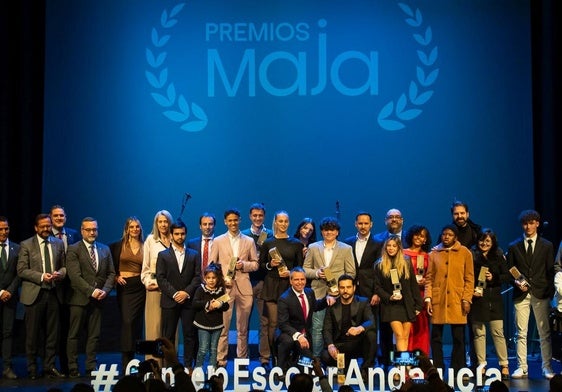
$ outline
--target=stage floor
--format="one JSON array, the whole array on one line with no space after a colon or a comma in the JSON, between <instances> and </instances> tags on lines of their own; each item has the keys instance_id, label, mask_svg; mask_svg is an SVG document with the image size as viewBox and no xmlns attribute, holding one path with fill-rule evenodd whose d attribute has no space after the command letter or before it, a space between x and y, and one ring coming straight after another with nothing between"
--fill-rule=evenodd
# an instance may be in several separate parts
<instances>
[{"instance_id":1,"label":"stage floor","mask_svg":"<svg viewBox=\"0 0 562 392\"><path fill-rule=\"evenodd\" d=\"M42 378L35 380L30 380L25 377L26 373L25 356L18 356L14 358L14 367L16 372L20 378L15 381L0 379L0 391L37 392L45 392L50 388L58 388L66 392L70 390L75 383L82 382L90 384L95 383L94 379L87 377L75 379L54 379ZM549 391L549 382L541 376L540 364L541 366L540 355L529 356L529 378L524 380L511 380L506 382L510 391L516 392L523 391ZM229 379L226 391L249 391L252 387L261 388L252 385L253 380L249 377L240 377L236 389L234 382L234 361L229 361L226 369ZM106 370L110 370L111 364L117 364L120 369L120 353L100 353L98 356L99 364L106 364ZM248 372L251 376L253 370L260 365L257 359L250 361ZM556 373L562 372L562 365L558 362L553 360L553 368ZM287 388L280 389L268 383L265 389L277 391L279 390L283 391ZM510 358L510 370L513 371L516 366L516 362L515 358ZM376 382L372 391L381 391L380 385ZM493 359L489 362L491 367L498 366ZM339 385L334 382L334 389L336 392ZM268 380L270 376L262 376ZM83 357L79 359L83 364ZM391 390L388 386L384 390ZM103 388L96 389L103 391ZM360 387L355 389L359 391ZM110 389L104 389L109 392Z\"/></svg>"}]
</instances>

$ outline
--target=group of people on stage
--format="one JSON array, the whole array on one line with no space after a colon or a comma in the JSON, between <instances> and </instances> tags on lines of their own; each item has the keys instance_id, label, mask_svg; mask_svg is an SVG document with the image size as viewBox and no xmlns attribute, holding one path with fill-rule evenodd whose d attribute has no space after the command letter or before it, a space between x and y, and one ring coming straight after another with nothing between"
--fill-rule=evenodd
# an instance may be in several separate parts
<instances>
[{"instance_id":1,"label":"group of people on stage","mask_svg":"<svg viewBox=\"0 0 562 392\"><path fill-rule=\"evenodd\" d=\"M16 379L12 366L12 336L17 299L25 306L26 351L28 376L33 379L39 376L37 357L43 355L43 373L50 377L80 377L77 354L80 335L86 334L86 374L96 369L96 349L100 334L102 307L111 289L116 288L121 320L121 347L123 368L134 358L137 339L155 340L163 337L175 343L179 321L182 327L185 367L226 366L228 359L229 335L232 313L236 308L236 356L247 359L249 319L254 304L259 317L259 360L263 367L279 366L284 372L304 357L319 358L328 366L360 357L363 376L377 363L382 366L392 366L391 353L418 349L430 354L436 367L445 369L442 338L445 324L450 326L453 343L450 367L456 370L466 367L465 330L467 324L475 366L486 365L486 324L490 329L504 380L510 377L506 340L504 336L502 286L512 284L517 334L517 366L511 378L526 378L528 374L526 339L531 308L534 314L540 339L543 376L553 378L549 321L550 303L555 293L562 309L562 243L555 261L553 244L539 235L540 215L534 210L523 211L519 218L524 234L510 245L504 256L495 233L472 222L467 205L459 200L451 206L452 222L441 229L437 246L433 246L428 228L420 224L403 229L404 219L399 209L390 209L385 216L386 231L372 234L373 218L369 212L358 212L355 219L356 234L340 242L340 223L333 217L323 218L317 227L311 218L302 219L293 234L289 231L290 219L287 211L276 211L271 230L264 226L266 211L261 202L249 206L250 228L240 230L241 212L234 208L224 211L225 234L215 236L216 216L206 212L199 219L200 235L188 240L187 226L164 209L155 214L151 231L145 238L140 220L132 216L125 221L121 240L107 246L97 241L98 225L94 217L83 218L79 233L65 226L66 216L63 206L53 206L49 214L39 214L34 221L36 234L19 245L9 240L9 220L0 216L0 315L2 319L3 378ZM44 340L44 351L38 347ZM58 354L60 367L54 361Z\"/></svg>"}]
</instances>

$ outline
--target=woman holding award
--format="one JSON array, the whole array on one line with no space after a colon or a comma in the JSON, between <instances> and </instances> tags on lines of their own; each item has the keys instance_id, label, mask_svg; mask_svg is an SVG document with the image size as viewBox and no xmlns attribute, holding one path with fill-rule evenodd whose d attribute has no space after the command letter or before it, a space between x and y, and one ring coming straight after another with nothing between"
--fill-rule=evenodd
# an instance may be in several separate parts
<instances>
[{"instance_id":1,"label":"woman holding award","mask_svg":"<svg viewBox=\"0 0 562 392\"><path fill-rule=\"evenodd\" d=\"M431 238L428 230L425 226L419 225L414 225L407 230L405 238L408 248L404 250L404 256L410 259L413 266L420 294L423 298L425 287L425 277L428 269L429 259L429 252L431 248ZM411 327L408 344L408 351L419 349L428 354L430 351L430 339L429 318L426 311L422 310L417 316Z\"/></svg>"},{"instance_id":2,"label":"woman holding award","mask_svg":"<svg viewBox=\"0 0 562 392\"><path fill-rule=\"evenodd\" d=\"M295 267L303 265L303 243L296 238L290 237L288 233L289 223L289 214L285 211L279 211L275 213L273 224L273 236L265 241L262 246L259 259L260 267L266 271L263 288L261 295L265 303L265 310L268 320L267 333L270 346L274 351L275 330L277 327L277 301L281 294L288 289L290 285L289 278L289 271Z\"/></svg>"},{"instance_id":3,"label":"woman holding award","mask_svg":"<svg viewBox=\"0 0 562 392\"><path fill-rule=\"evenodd\" d=\"M474 346L478 362L478 366L486 364L486 327L485 323L489 323L490 328L499 363L503 380L509 380L508 356L503 327L503 312L502 283L508 282L510 277L505 259L502 252L498 247L497 238L493 231L489 229L483 229L479 235L477 245L472 249L474 265L475 286L471 311L472 319L472 328L474 335Z\"/></svg>"},{"instance_id":4,"label":"woman holding award","mask_svg":"<svg viewBox=\"0 0 562 392\"><path fill-rule=\"evenodd\" d=\"M396 351L407 351L409 335L412 324L424 306L412 264L404 258L400 237L391 234L383 245L382 255L375 265L375 292L381 299L381 321L390 323L396 342Z\"/></svg>"}]
</instances>

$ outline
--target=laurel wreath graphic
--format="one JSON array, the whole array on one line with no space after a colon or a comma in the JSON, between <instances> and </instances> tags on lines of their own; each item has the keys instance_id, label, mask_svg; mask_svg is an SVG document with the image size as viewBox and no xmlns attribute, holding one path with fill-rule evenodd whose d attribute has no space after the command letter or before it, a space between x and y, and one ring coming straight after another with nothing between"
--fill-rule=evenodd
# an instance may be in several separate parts
<instances>
[{"instance_id":1,"label":"laurel wreath graphic","mask_svg":"<svg viewBox=\"0 0 562 392\"><path fill-rule=\"evenodd\" d=\"M423 48L417 51L417 56L422 66L416 66L416 74L417 84L415 80L410 81L408 96L404 93L398 98L395 106L394 101L388 102L380 111L377 118L378 123L383 129L391 131L398 130L405 128L404 122L411 120L419 116L423 112L419 107L429 101L433 94L433 90L422 91L422 89L427 89L437 80L439 73L439 68L429 69L427 76L423 66L430 68L434 65L438 57L438 47L429 48L432 41L432 30L429 25L422 34L414 33L412 38ZM421 12L418 8L414 11L407 5L403 3L398 3L398 5L407 16L405 22L418 31L422 30L423 17ZM390 117L394 113L395 117Z\"/></svg>"},{"instance_id":2,"label":"laurel wreath graphic","mask_svg":"<svg viewBox=\"0 0 562 392\"><path fill-rule=\"evenodd\" d=\"M157 104L164 108L168 108L168 110L163 111L163 115L172 121L176 122L181 124L180 128L185 131L192 132L202 131L207 126L208 120L207 116L204 110L194 102L190 104L182 94L177 94L176 89L173 82L168 82L168 68L164 67L167 54L164 49L171 36L165 32L174 27L178 21L175 17L179 14L185 5L185 3L178 3L169 13L165 8L160 17L160 29L153 27L151 33L151 41L152 47L146 47L146 60L151 69L145 71L145 75L149 84L156 90L150 94Z\"/></svg>"}]
</instances>

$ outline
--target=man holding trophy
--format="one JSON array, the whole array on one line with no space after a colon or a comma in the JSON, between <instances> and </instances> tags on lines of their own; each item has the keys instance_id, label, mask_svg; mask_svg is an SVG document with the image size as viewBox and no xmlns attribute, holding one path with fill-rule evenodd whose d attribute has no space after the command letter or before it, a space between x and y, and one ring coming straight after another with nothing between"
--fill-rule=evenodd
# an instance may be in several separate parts
<instances>
[{"instance_id":1,"label":"man holding trophy","mask_svg":"<svg viewBox=\"0 0 562 392\"><path fill-rule=\"evenodd\" d=\"M221 265L225 278L225 284L229 298L229 309L223 313L224 326L219 341L217 359L218 366L226 366L228 351L228 338L233 306L236 306L237 352L237 358L248 358L248 333L249 317L253 302L253 292L248 272L258 270L257 253L255 243L251 237L244 235L240 232L240 212L236 209L230 209L224 212L224 223L229 231L215 238L209 259Z\"/></svg>"},{"instance_id":2,"label":"man holding trophy","mask_svg":"<svg viewBox=\"0 0 562 392\"><path fill-rule=\"evenodd\" d=\"M554 294L554 249L552 243L538 235L538 228L540 224L540 215L535 210L526 210L520 214L519 219L523 229L523 236L509 245L507 256L507 260L513 280L514 289L513 294L517 335L517 344L516 349L517 353L518 367L511 376L516 379L528 377L527 353L527 341L528 323L531 309L533 310L539 335L542 360L542 370L545 378L551 379L554 375L551 365L552 353L549 319L550 301Z\"/></svg>"},{"instance_id":3,"label":"man holding trophy","mask_svg":"<svg viewBox=\"0 0 562 392\"><path fill-rule=\"evenodd\" d=\"M335 296L339 295L337 280L343 274L351 275L354 279L356 272L354 259L351 246L337 240L339 234L340 226L336 218L332 217L324 217L320 224L320 228L323 239L310 245L303 265L306 274L306 278L312 280L311 286L314 291L316 298L321 298L327 295ZM319 357L324 347L322 332L325 315L325 310L321 310L314 313L312 323L312 341L313 355Z\"/></svg>"}]
</instances>

